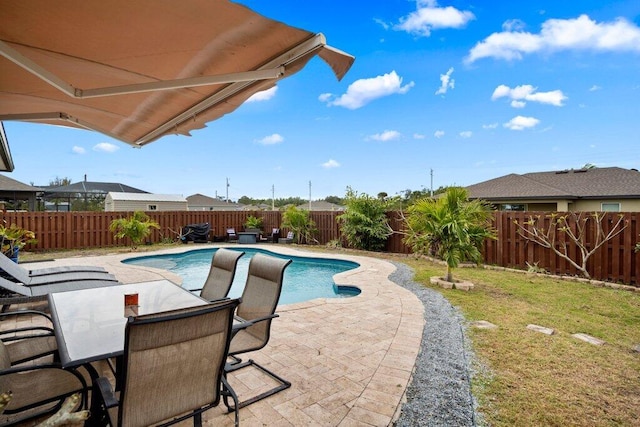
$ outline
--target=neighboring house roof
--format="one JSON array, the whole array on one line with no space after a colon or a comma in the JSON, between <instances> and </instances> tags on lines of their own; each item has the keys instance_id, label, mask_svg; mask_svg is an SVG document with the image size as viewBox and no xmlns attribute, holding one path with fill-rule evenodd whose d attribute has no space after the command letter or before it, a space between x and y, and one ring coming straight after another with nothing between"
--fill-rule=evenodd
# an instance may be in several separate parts
<instances>
[{"instance_id":1,"label":"neighboring house roof","mask_svg":"<svg viewBox=\"0 0 640 427\"><path fill-rule=\"evenodd\" d=\"M40 187L36 187L29 185L25 184L21 182L8 177L0 173L0 191L5 192L40 192L44 190Z\"/></svg>"},{"instance_id":2,"label":"neighboring house roof","mask_svg":"<svg viewBox=\"0 0 640 427\"><path fill-rule=\"evenodd\" d=\"M81 181L79 182L64 186L50 186L44 187L46 193L103 193L105 194L111 192L138 193L148 193L148 192L120 183L98 182Z\"/></svg>"},{"instance_id":3,"label":"neighboring house roof","mask_svg":"<svg viewBox=\"0 0 640 427\"><path fill-rule=\"evenodd\" d=\"M108 195L112 200L127 201L135 201L158 202L186 202L186 200L183 196L179 195L165 194L141 193L112 192L111 192L109 192Z\"/></svg>"},{"instance_id":4,"label":"neighboring house roof","mask_svg":"<svg viewBox=\"0 0 640 427\"><path fill-rule=\"evenodd\" d=\"M297 208L300 209L315 211L340 211L345 210L345 207L332 203L325 201L313 201L310 203L306 203L298 205Z\"/></svg>"},{"instance_id":5,"label":"neighboring house roof","mask_svg":"<svg viewBox=\"0 0 640 427\"><path fill-rule=\"evenodd\" d=\"M186 199L190 206L195 206L218 207L230 207L228 206L242 207L239 204L222 200L197 193L192 195L186 197Z\"/></svg>"},{"instance_id":6,"label":"neighboring house roof","mask_svg":"<svg viewBox=\"0 0 640 427\"><path fill-rule=\"evenodd\" d=\"M470 198L475 199L502 200L529 199L591 199L614 198L640 198L640 172L634 169L626 169L614 167L601 168L540 172L521 174L511 174L479 183L466 187Z\"/></svg>"}]
</instances>

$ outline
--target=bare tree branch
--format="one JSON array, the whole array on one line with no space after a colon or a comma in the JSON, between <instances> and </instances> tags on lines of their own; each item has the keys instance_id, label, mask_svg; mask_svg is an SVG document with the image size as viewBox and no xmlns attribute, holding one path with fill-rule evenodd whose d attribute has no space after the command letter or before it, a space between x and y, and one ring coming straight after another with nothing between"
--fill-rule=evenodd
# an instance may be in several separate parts
<instances>
[{"instance_id":1,"label":"bare tree branch","mask_svg":"<svg viewBox=\"0 0 640 427\"><path fill-rule=\"evenodd\" d=\"M588 259L607 242L620 234L628 225L628 221L621 215L606 235L603 226L604 213L597 212L589 213L580 212L580 213L571 212L563 215L554 212L547 216L550 220L549 228L545 230L541 224L541 216L530 216L528 220L520 224L516 219L514 222L518 228L518 233L525 239L536 243L545 248L550 249L557 255L566 260L586 278L591 278L587 268ZM561 232L575 245L580 254L578 259L573 259L569 253L569 247L566 241L558 241ZM595 237L590 248L587 241L588 221L595 221ZM574 229L569 225L575 224ZM567 218L573 218L572 222Z\"/></svg>"}]
</instances>

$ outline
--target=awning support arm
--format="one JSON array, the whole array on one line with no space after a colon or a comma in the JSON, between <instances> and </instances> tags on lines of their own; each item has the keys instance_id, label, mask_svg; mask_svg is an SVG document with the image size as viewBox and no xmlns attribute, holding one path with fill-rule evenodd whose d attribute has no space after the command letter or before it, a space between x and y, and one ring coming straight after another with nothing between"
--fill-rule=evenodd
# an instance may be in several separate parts
<instances>
[{"instance_id":1,"label":"awning support arm","mask_svg":"<svg viewBox=\"0 0 640 427\"><path fill-rule=\"evenodd\" d=\"M253 82L237 82L231 84L177 116L137 140L135 144L141 146L154 140L154 139L188 119L242 90ZM318 33L259 68L259 70L275 67L284 67L302 57L316 52L326 46L326 39L322 33Z\"/></svg>"},{"instance_id":2,"label":"awning support arm","mask_svg":"<svg viewBox=\"0 0 640 427\"><path fill-rule=\"evenodd\" d=\"M87 89L76 88L49 71L43 68L11 47L6 43L0 40L0 54L44 81L55 87L70 97L78 99L120 95L126 94L176 89L221 84L272 79L278 79L284 75L285 69L281 66L253 71L180 79L99 88Z\"/></svg>"}]
</instances>

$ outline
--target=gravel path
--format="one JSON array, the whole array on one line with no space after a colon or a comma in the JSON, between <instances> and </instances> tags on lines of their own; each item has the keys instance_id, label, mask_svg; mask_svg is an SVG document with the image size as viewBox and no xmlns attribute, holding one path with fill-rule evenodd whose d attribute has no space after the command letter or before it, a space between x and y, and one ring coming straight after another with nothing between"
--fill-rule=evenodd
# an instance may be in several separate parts
<instances>
[{"instance_id":1,"label":"gravel path","mask_svg":"<svg viewBox=\"0 0 640 427\"><path fill-rule=\"evenodd\" d=\"M413 281L414 271L405 264L394 262L397 269L390 277L392 281L416 294L425 305L425 322L421 350L416 360L416 367L412 381L407 390L407 401L402 407L400 416L394 425L399 427L428 426L478 426L474 402L470 389L471 363L473 356L465 336L465 321L459 310L453 307L441 294Z\"/></svg>"}]
</instances>

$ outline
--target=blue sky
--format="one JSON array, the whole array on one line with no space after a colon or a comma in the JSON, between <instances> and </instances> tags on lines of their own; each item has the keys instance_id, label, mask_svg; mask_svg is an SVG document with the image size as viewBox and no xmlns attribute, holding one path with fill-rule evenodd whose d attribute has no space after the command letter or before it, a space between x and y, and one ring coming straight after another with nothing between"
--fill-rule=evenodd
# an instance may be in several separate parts
<instances>
[{"instance_id":1,"label":"blue sky","mask_svg":"<svg viewBox=\"0 0 640 427\"><path fill-rule=\"evenodd\" d=\"M22 182L45 185L57 177L68 177L74 182L83 180L124 183L150 192L167 194L227 196L235 200L244 195L257 198L284 197L310 197L316 200L331 195L344 196L347 185L359 192L375 195L383 191L391 195L407 189L431 188L431 169L434 188L445 185L469 185L506 174L577 168L591 162L598 167L640 168L640 1L448 1L442 0L326 1L298 3L249 0L240 2L266 16L309 31L324 33L329 45L356 56L355 64L340 83L326 64L316 57L296 75L281 81L275 89L188 137L168 136L139 150L97 133L60 127L12 122L4 123L16 168L9 176Z\"/></svg>"}]
</instances>

